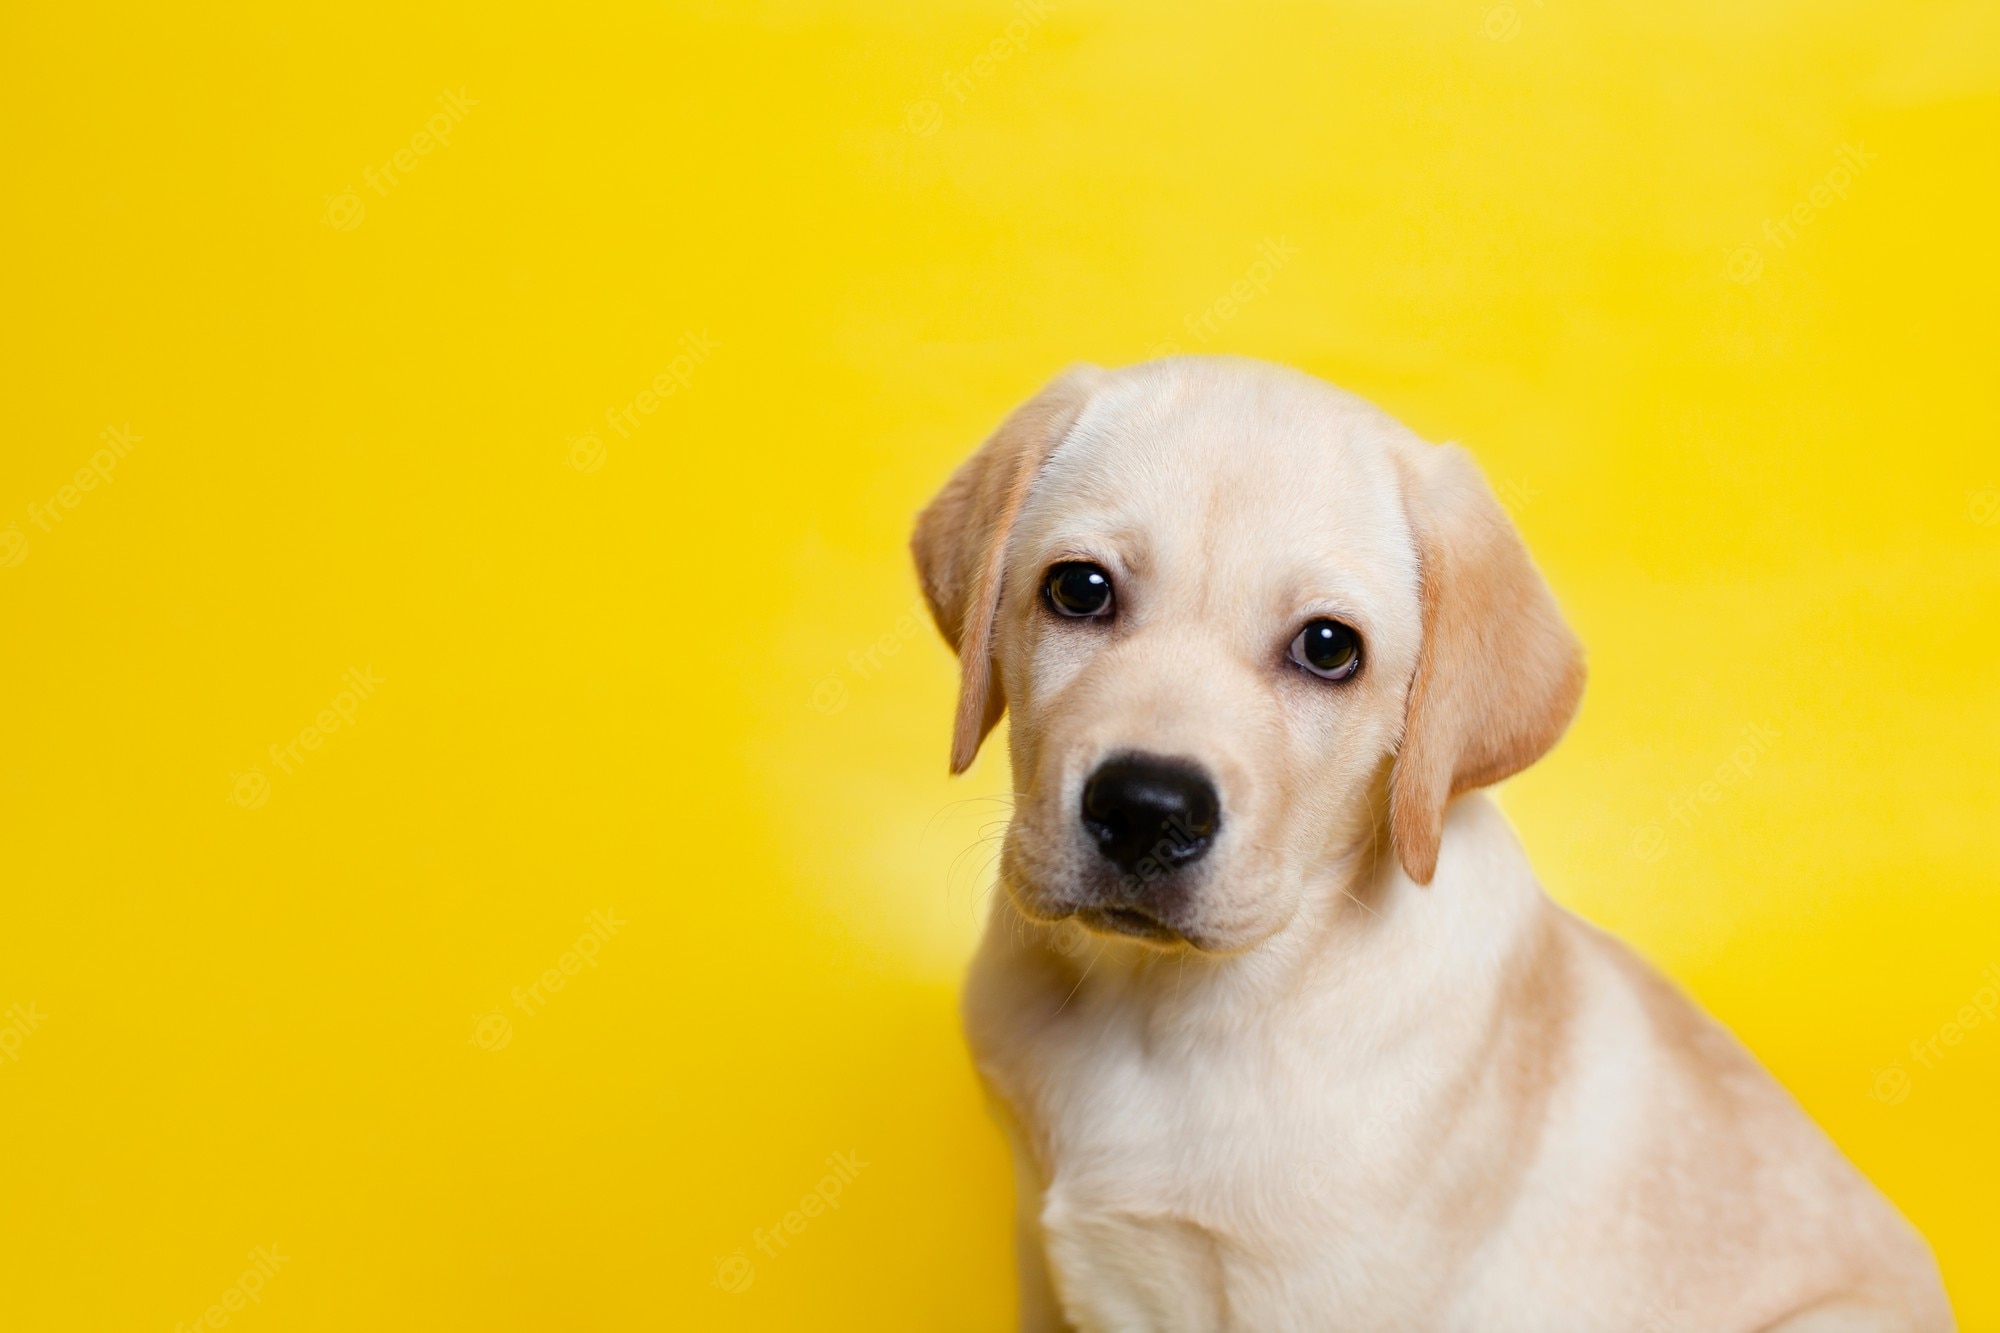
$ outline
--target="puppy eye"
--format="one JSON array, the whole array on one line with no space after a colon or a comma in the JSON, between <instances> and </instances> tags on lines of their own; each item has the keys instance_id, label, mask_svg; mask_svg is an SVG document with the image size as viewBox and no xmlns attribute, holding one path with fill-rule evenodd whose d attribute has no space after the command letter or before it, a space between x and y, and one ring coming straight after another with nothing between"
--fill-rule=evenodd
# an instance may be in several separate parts
<instances>
[{"instance_id":1,"label":"puppy eye","mask_svg":"<svg viewBox=\"0 0 2000 1333\"><path fill-rule=\"evenodd\" d=\"M1328 680L1345 680L1357 672L1361 659L1361 646L1358 636L1350 627L1332 620L1320 619L1309 622L1289 646L1288 657L1315 675Z\"/></svg>"},{"instance_id":2,"label":"puppy eye","mask_svg":"<svg viewBox=\"0 0 2000 1333\"><path fill-rule=\"evenodd\" d=\"M1107 572L1095 564L1080 562L1064 562L1051 567L1045 577L1044 598L1051 609L1061 616L1076 618L1102 617L1110 614L1113 604L1112 586Z\"/></svg>"}]
</instances>

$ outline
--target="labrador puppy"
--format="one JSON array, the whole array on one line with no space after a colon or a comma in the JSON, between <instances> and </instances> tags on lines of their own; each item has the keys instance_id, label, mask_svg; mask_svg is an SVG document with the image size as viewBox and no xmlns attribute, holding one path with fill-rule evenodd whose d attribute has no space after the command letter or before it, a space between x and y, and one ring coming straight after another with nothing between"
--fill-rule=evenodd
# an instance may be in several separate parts
<instances>
[{"instance_id":1,"label":"labrador puppy","mask_svg":"<svg viewBox=\"0 0 2000 1333\"><path fill-rule=\"evenodd\" d=\"M1014 1138L1023 1329L1599 1333L1950 1330L1954 1322L1928 1247L1749 1054L1634 954L1547 898L1504 817L1478 789L1518 772L1553 747L1576 709L1585 677L1579 645L1469 454L1424 443L1383 412L1306 375L1254 362L1186 356L1115 371L1074 368L1013 413L920 516L912 543L924 590L963 673L950 766L962 772L1005 710L1016 793L993 906L963 1005L974 1058Z\"/></svg>"}]
</instances>

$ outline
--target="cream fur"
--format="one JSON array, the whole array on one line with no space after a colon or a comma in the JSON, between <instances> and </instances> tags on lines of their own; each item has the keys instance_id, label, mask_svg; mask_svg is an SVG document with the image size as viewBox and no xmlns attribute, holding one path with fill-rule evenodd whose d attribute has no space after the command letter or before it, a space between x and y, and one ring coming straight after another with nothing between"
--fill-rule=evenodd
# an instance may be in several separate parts
<instances>
[{"instance_id":1,"label":"cream fur","mask_svg":"<svg viewBox=\"0 0 2000 1333\"><path fill-rule=\"evenodd\" d=\"M1524 767L1556 741L1581 690L1581 659L1538 575L1463 453L1423 444L1380 411L1303 375L1249 362L1183 357L1115 372L1073 370L1011 419L920 520L915 552L942 629L968 660L956 766L1006 707L1017 795L992 916L965 995L966 1032L1017 1151L1022 1328L1097 1330L1462 1330L1466 1333L1749 1333L1761 1329L1947 1331L1954 1323L1926 1245L1744 1050L1629 951L1550 902L1497 808L1472 789ZM1081 783L1107 754L1133 748L1195 760L1213 776L1224 806L1221 833L1174 908L1180 946L1096 933L1078 950L1072 915L1103 872L1076 819ZM1115 624L1061 624L1039 604L1041 571L1062 558L1102 563L1118 588ZM1352 681L1330 686L1284 661L1283 647L1312 615L1334 615L1362 631L1365 665Z\"/></svg>"}]
</instances>

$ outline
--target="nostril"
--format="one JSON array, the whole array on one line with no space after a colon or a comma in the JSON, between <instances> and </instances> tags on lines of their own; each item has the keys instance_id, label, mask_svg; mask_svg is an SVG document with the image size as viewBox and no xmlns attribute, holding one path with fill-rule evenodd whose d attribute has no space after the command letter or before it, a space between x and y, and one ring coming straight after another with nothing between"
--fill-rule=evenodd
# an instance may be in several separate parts
<instances>
[{"instance_id":1,"label":"nostril","mask_svg":"<svg viewBox=\"0 0 2000 1333\"><path fill-rule=\"evenodd\" d=\"M1127 755L1106 762L1085 782L1080 820L1105 857L1129 872L1148 858L1171 868L1190 863L1206 853L1219 825L1219 802L1213 785L1199 767L1186 762L1143 755Z\"/></svg>"}]
</instances>

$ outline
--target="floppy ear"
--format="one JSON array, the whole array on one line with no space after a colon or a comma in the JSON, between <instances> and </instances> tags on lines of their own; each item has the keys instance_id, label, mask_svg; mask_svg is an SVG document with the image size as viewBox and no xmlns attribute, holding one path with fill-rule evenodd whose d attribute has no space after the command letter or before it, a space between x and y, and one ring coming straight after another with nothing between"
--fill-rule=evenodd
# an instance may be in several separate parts
<instances>
[{"instance_id":1,"label":"floppy ear","mask_svg":"<svg viewBox=\"0 0 2000 1333\"><path fill-rule=\"evenodd\" d=\"M1038 472L1074 423L1101 371L1088 365L1071 368L1011 414L973 457L963 463L918 519L911 544L922 585L937 626L961 659L961 690L953 738L951 770L955 775L970 766L984 737L999 720L1006 706L993 661L993 627L1000 599L1006 543Z\"/></svg>"},{"instance_id":2,"label":"floppy ear","mask_svg":"<svg viewBox=\"0 0 2000 1333\"><path fill-rule=\"evenodd\" d=\"M1499 781L1527 767L1555 744L1576 712L1585 677L1581 648L1505 513L1488 488L1471 456L1456 446L1419 446L1401 457L1406 511L1416 535L1421 573L1422 645L1406 701L1404 727L1391 782L1391 833L1400 861L1412 880L1427 885L1435 873L1446 803L1460 792Z\"/></svg>"}]
</instances>

